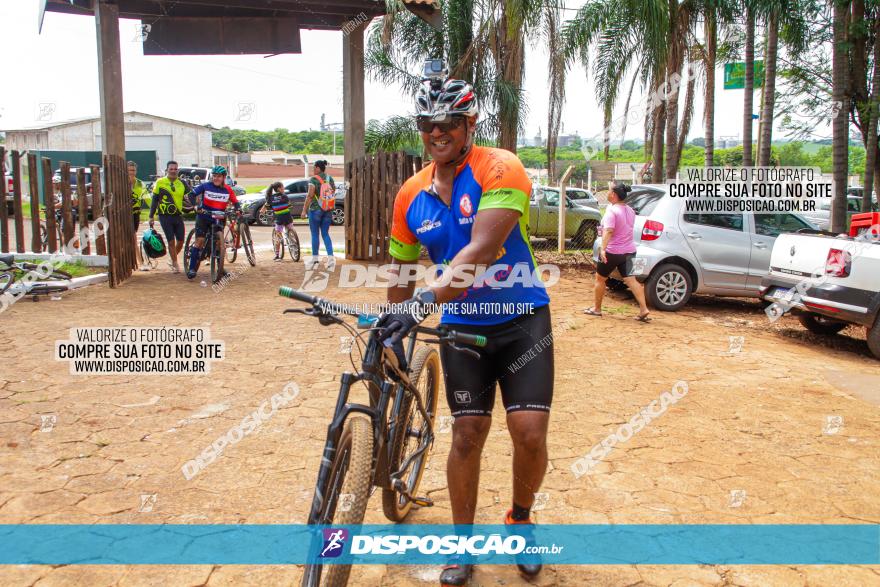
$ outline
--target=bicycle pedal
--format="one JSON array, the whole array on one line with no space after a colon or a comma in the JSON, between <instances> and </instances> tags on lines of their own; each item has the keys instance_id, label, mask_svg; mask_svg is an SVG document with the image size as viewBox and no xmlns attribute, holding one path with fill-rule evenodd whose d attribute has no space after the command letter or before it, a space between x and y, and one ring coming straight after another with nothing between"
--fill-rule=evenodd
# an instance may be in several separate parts
<instances>
[{"instance_id":1,"label":"bicycle pedal","mask_svg":"<svg viewBox=\"0 0 880 587\"><path fill-rule=\"evenodd\" d=\"M433 500L427 497L413 497L411 499L412 503L421 507L432 507L434 504Z\"/></svg>"}]
</instances>

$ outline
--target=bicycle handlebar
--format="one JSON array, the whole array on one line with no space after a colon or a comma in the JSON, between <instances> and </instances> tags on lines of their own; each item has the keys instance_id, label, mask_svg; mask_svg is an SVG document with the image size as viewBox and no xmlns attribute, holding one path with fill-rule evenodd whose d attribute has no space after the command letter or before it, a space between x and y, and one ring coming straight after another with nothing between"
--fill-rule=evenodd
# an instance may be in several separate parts
<instances>
[{"instance_id":1,"label":"bicycle handlebar","mask_svg":"<svg viewBox=\"0 0 880 587\"><path fill-rule=\"evenodd\" d=\"M279 295L307 303L326 312L340 313L363 318L365 315L347 308L343 305L321 298L310 295L288 286L282 286L279 290ZM420 333L438 337L441 341L480 347L485 347L488 341L485 336L460 332L443 327L433 328L418 326L415 330Z\"/></svg>"}]
</instances>

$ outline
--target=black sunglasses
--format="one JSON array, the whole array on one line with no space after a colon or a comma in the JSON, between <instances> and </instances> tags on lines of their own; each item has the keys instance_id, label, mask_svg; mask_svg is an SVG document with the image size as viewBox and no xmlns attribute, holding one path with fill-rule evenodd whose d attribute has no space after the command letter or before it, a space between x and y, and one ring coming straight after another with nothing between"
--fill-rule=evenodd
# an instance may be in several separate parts
<instances>
[{"instance_id":1,"label":"black sunglasses","mask_svg":"<svg viewBox=\"0 0 880 587\"><path fill-rule=\"evenodd\" d=\"M428 133L432 132L434 127L437 126L441 132L447 132L451 130L459 128L465 122L465 117L460 115L454 115L449 117L446 121L442 122L433 121L430 117L417 117L416 120L417 127L420 132Z\"/></svg>"}]
</instances>

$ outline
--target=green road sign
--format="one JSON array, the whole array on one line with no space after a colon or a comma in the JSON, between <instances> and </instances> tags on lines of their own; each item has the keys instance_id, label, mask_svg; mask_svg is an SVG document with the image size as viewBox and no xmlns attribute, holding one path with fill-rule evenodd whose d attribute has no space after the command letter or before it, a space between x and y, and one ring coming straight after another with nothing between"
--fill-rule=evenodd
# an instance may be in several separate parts
<instances>
[{"instance_id":1,"label":"green road sign","mask_svg":"<svg viewBox=\"0 0 880 587\"><path fill-rule=\"evenodd\" d=\"M724 72L724 89L744 89L745 85L745 62L725 63ZM764 65L762 60L756 60L754 63L754 87L759 87L763 85L764 73Z\"/></svg>"}]
</instances>

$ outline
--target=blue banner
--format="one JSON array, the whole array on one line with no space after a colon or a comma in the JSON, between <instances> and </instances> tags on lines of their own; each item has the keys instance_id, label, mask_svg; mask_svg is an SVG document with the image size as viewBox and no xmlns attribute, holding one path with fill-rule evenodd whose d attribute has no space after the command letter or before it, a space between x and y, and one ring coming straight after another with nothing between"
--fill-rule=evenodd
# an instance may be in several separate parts
<instances>
[{"instance_id":1,"label":"blue banner","mask_svg":"<svg viewBox=\"0 0 880 587\"><path fill-rule=\"evenodd\" d=\"M526 526L483 525L465 526L439 525L375 525L326 527L299 525L142 525L121 524L75 525L36 524L32 525L0 525L0 564L305 564L442 564L453 558L479 564L507 564L540 560L547 564L599 565L610 564L860 564L880 564L880 525L548 525Z\"/></svg>"}]
</instances>

